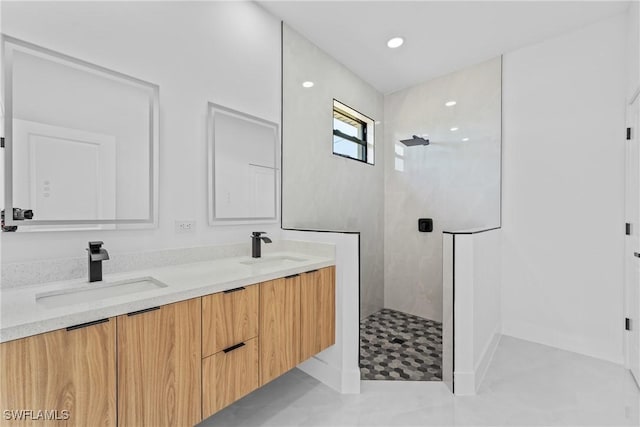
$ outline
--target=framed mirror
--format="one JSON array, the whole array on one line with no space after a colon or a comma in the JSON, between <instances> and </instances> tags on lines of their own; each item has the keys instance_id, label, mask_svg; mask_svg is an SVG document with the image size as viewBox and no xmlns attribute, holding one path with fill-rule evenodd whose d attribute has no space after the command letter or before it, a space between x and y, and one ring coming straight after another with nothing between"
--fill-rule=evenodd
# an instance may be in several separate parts
<instances>
[{"instance_id":1,"label":"framed mirror","mask_svg":"<svg viewBox=\"0 0 640 427\"><path fill-rule=\"evenodd\" d=\"M208 189L209 225L276 222L278 218L279 204L279 125L275 123L213 103L208 103Z\"/></svg>"},{"instance_id":2,"label":"framed mirror","mask_svg":"<svg viewBox=\"0 0 640 427\"><path fill-rule=\"evenodd\" d=\"M157 224L159 104L159 87L155 84L23 41L4 35L2 41L4 65L5 111L5 212L13 212L15 208L33 210L33 220L16 221L11 214L5 215L5 226L19 226L20 230L99 229L151 227Z\"/></svg>"}]
</instances>

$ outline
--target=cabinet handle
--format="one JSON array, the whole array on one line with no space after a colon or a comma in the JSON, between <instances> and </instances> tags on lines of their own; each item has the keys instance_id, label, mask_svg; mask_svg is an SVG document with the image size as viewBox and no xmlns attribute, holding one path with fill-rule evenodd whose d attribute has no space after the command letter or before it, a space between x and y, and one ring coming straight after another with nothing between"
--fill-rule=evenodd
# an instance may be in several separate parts
<instances>
[{"instance_id":1,"label":"cabinet handle","mask_svg":"<svg viewBox=\"0 0 640 427\"><path fill-rule=\"evenodd\" d=\"M128 313L127 314L129 317L141 314L152 311L158 310L162 307L158 306L157 307L153 307L141 310Z\"/></svg>"},{"instance_id":2,"label":"cabinet handle","mask_svg":"<svg viewBox=\"0 0 640 427\"><path fill-rule=\"evenodd\" d=\"M239 291L245 290L245 287L240 287L236 288L223 291L225 293L231 293Z\"/></svg>"},{"instance_id":3,"label":"cabinet handle","mask_svg":"<svg viewBox=\"0 0 640 427\"><path fill-rule=\"evenodd\" d=\"M227 348L222 351L225 353L227 353L242 347L246 345L245 344L244 342L237 344Z\"/></svg>"},{"instance_id":4,"label":"cabinet handle","mask_svg":"<svg viewBox=\"0 0 640 427\"><path fill-rule=\"evenodd\" d=\"M284 279L288 279L297 277L300 275L298 274L292 274L294 275L285 276Z\"/></svg>"},{"instance_id":5,"label":"cabinet handle","mask_svg":"<svg viewBox=\"0 0 640 427\"><path fill-rule=\"evenodd\" d=\"M307 274L314 273L318 271L318 269L313 269L315 270L311 270L304 273Z\"/></svg>"},{"instance_id":6,"label":"cabinet handle","mask_svg":"<svg viewBox=\"0 0 640 427\"><path fill-rule=\"evenodd\" d=\"M101 319L93 321L75 325L67 327L66 329L67 331L71 331L91 326L103 323L109 322L109 318L103 318L105 319Z\"/></svg>"}]
</instances>

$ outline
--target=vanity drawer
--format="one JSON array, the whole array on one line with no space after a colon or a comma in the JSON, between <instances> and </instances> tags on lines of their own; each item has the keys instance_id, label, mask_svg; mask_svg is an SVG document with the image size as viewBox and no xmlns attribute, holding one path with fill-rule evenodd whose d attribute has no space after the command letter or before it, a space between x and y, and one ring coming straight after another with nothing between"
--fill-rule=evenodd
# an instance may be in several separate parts
<instances>
[{"instance_id":1,"label":"vanity drawer","mask_svg":"<svg viewBox=\"0 0 640 427\"><path fill-rule=\"evenodd\" d=\"M258 335L259 284L238 288L202 297L202 357L210 356L238 343L244 342Z\"/></svg>"},{"instance_id":2,"label":"vanity drawer","mask_svg":"<svg viewBox=\"0 0 640 427\"><path fill-rule=\"evenodd\" d=\"M203 389L202 400L202 413L203 419L208 417L258 388L259 382L258 337L237 344L206 358L202 360L202 385Z\"/></svg>"}]
</instances>

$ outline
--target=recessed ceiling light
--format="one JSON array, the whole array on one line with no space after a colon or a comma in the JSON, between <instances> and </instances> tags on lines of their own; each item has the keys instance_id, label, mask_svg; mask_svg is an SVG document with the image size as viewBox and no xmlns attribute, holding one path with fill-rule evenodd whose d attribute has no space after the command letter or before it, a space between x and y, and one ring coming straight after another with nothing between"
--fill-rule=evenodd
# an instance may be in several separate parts
<instances>
[{"instance_id":1,"label":"recessed ceiling light","mask_svg":"<svg viewBox=\"0 0 640 427\"><path fill-rule=\"evenodd\" d=\"M467 137L463 138L462 139L463 142L469 141L469 138Z\"/></svg>"},{"instance_id":2,"label":"recessed ceiling light","mask_svg":"<svg viewBox=\"0 0 640 427\"><path fill-rule=\"evenodd\" d=\"M388 40L387 45L390 48L397 48L399 47L404 43L404 39L401 37L395 37Z\"/></svg>"},{"instance_id":3,"label":"recessed ceiling light","mask_svg":"<svg viewBox=\"0 0 640 427\"><path fill-rule=\"evenodd\" d=\"M454 106L458 103L457 102L452 100L447 102L446 101L445 106L450 107Z\"/></svg>"},{"instance_id":4,"label":"recessed ceiling light","mask_svg":"<svg viewBox=\"0 0 640 427\"><path fill-rule=\"evenodd\" d=\"M459 128L457 127L451 127L450 130L451 131L453 132L458 131Z\"/></svg>"},{"instance_id":5,"label":"recessed ceiling light","mask_svg":"<svg viewBox=\"0 0 640 427\"><path fill-rule=\"evenodd\" d=\"M302 86L305 88L310 88L314 86L314 82L310 81L306 81L302 83Z\"/></svg>"}]
</instances>

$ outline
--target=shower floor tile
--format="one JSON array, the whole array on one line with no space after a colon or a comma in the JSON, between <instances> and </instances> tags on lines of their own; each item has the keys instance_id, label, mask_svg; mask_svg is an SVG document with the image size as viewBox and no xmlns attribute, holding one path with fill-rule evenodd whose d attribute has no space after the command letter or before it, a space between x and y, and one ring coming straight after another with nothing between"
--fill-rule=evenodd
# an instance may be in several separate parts
<instances>
[{"instance_id":1,"label":"shower floor tile","mask_svg":"<svg viewBox=\"0 0 640 427\"><path fill-rule=\"evenodd\" d=\"M442 323L389 309L383 309L360 321L360 360L361 380L400 380L423 381L442 381Z\"/></svg>"}]
</instances>

